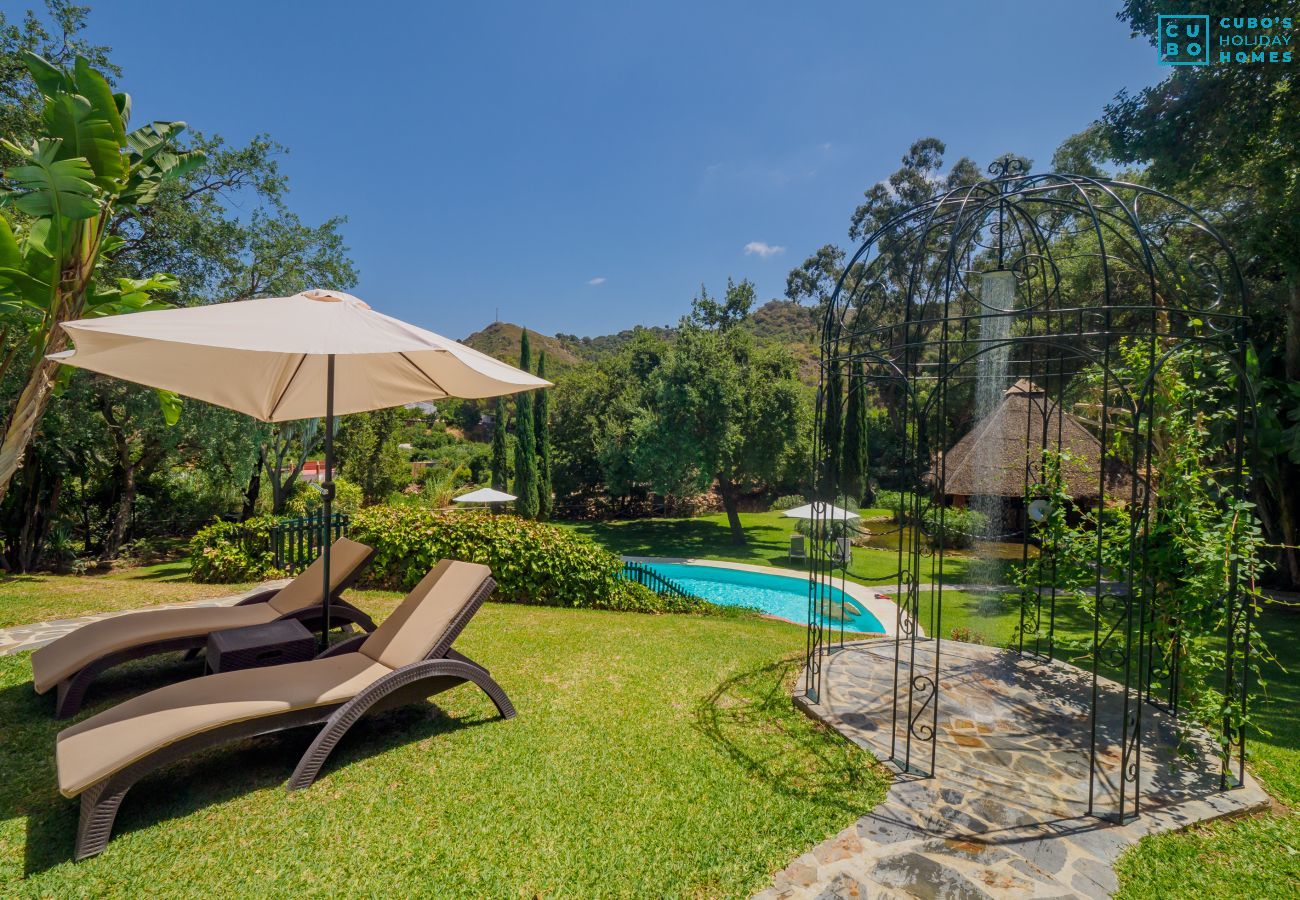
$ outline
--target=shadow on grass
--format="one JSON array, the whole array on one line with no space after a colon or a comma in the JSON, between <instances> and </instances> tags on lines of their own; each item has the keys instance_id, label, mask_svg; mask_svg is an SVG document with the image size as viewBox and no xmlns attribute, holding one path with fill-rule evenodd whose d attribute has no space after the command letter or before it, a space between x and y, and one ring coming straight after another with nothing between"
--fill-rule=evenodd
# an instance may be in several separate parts
<instances>
[{"instance_id":1,"label":"shadow on grass","mask_svg":"<svg viewBox=\"0 0 1300 900\"><path fill-rule=\"evenodd\" d=\"M0 772L0 820L22 817L26 819L25 878L71 860L80 804L59 794L54 752L57 733L63 728L114 704L103 702L72 720L55 720L50 697L36 695L29 680L0 689ZM238 741L192 755L143 779L129 791L113 828L114 839L261 790L283 786L319 728L310 726L272 735ZM499 719L494 710L480 717L450 719L434 703L426 702L367 716L350 729L321 772L321 780L356 763L364 763L387 750ZM95 695L101 702L179 680L175 658L137 663L104 678L109 690Z\"/></svg>"},{"instance_id":2,"label":"shadow on grass","mask_svg":"<svg viewBox=\"0 0 1300 900\"><path fill-rule=\"evenodd\" d=\"M783 794L860 817L884 798L888 779L872 757L837 734L812 721L794 707L789 688L802 666L801 655L745 671L723 682L696 706L695 727L739 767Z\"/></svg>"},{"instance_id":3,"label":"shadow on grass","mask_svg":"<svg viewBox=\"0 0 1300 900\"><path fill-rule=\"evenodd\" d=\"M190 582L190 564L188 559L158 564L140 569L128 570L124 572L108 576L123 581L143 581Z\"/></svg>"}]
</instances>

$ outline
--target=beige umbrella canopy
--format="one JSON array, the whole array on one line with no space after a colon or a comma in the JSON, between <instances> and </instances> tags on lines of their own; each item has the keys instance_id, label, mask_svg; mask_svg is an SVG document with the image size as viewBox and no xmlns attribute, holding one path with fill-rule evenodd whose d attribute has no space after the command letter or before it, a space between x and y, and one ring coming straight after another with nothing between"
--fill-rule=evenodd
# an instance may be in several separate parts
<instances>
[{"instance_id":1,"label":"beige umbrella canopy","mask_svg":"<svg viewBox=\"0 0 1300 900\"><path fill-rule=\"evenodd\" d=\"M376 312L356 297L336 291L312 290L288 297L249 300L170 310L140 312L64 323L76 349L52 356L63 363L214 403L272 423L326 415L326 385L330 356L335 360L334 414L345 414L446 397L483 398L547 387L550 383L445 337Z\"/></svg>"},{"instance_id":2,"label":"beige umbrella canopy","mask_svg":"<svg viewBox=\"0 0 1300 900\"><path fill-rule=\"evenodd\" d=\"M333 495L333 416L449 397L486 398L551 386L549 382L437 334L380 314L356 297L338 291L312 290L288 297L260 299L158 311L139 312L63 323L76 348L50 357L65 364L200 399L270 422L326 417L322 528L324 639L329 628L330 560L328 534Z\"/></svg>"}]
</instances>

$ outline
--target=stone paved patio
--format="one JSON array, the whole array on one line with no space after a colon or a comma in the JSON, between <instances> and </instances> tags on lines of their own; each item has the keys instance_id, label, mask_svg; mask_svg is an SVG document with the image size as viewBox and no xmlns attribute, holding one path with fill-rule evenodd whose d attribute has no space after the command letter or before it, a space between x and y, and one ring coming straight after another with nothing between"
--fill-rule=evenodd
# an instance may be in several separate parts
<instances>
[{"instance_id":1,"label":"stone paved patio","mask_svg":"<svg viewBox=\"0 0 1300 900\"><path fill-rule=\"evenodd\" d=\"M1144 746L1140 769L1144 807L1140 818L1119 826L1087 814L1090 675L1064 663L1037 663L1005 650L946 641L942 644L936 778L898 774L884 802L849 828L795 860L759 896L765 898L896 898L1107 897L1118 887L1112 865L1122 852L1144 835L1268 808L1269 798L1251 778L1243 788L1219 792L1218 762L1206 734L1184 742L1180 757L1173 720L1165 714L1144 706ZM894 642L887 639L850 644L827 659L820 704L796 697L803 709L884 760L890 751ZM1105 811L1117 807L1121 695L1117 685L1100 684L1096 810ZM933 643L918 644L917 670L934 670ZM928 744L914 762L929 768Z\"/></svg>"},{"instance_id":2,"label":"stone paved patio","mask_svg":"<svg viewBox=\"0 0 1300 900\"><path fill-rule=\"evenodd\" d=\"M36 649L90 622L140 612L145 610L121 610L68 619L54 620L0 629L0 656ZM264 583L243 593L205 600L150 608L230 606L246 596L273 587L283 587L290 579L279 579Z\"/></svg>"}]
</instances>

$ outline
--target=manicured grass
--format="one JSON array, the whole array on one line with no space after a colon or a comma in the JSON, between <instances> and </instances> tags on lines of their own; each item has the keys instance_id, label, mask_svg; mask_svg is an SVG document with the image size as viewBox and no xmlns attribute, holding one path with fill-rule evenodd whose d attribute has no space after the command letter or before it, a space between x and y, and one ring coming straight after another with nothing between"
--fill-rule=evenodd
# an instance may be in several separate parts
<instances>
[{"instance_id":1,"label":"manicured grass","mask_svg":"<svg viewBox=\"0 0 1300 900\"><path fill-rule=\"evenodd\" d=\"M590 522L559 522L555 523L591 537L606 548L621 555L702 558L803 569L805 562L789 558L789 543L796 521L774 512L740 514L747 544L733 545L725 513L692 518L669 518ZM854 547L848 577L861 583L880 585L897 582L898 558L896 551L866 547ZM944 575L955 583L963 579L969 560L958 553L945 559ZM888 519L888 510L862 510L867 527L883 532L895 527Z\"/></svg>"},{"instance_id":2,"label":"manicured grass","mask_svg":"<svg viewBox=\"0 0 1300 900\"><path fill-rule=\"evenodd\" d=\"M1300 615L1273 608L1263 616L1258 626L1276 660L1265 664L1265 684L1259 687L1254 716L1260 727L1248 737L1251 770L1280 803L1273 814L1212 824L1204 827L1146 838L1122 858L1118 867L1122 884L1120 898L1239 896L1244 897L1279 897L1300 895L1300 714ZM730 545L725 516L582 524L574 526L615 552L631 555L701 557L785 566L792 522L774 513L742 515L749 544L739 548ZM947 638L955 628L967 628L986 643L1005 646L1013 639L1020 615L1016 606L986 592L945 591L941 632ZM867 577L890 571L896 558L888 552L856 547L849 577L871 584ZM1068 608L1058 609L1058 636L1065 639L1091 637L1090 619ZM997 580L979 576L966 560L953 558L945 568L945 578L955 584ZM921 624L932 631L932 621L926 617Z\"/></svg>"},{"instance_id":3,"label":"manicured grass","mask_svg":"<svg viewBox=\"0 0 1300 900\"><path fill-rule=\"evenodd\" d=\"M78 865L69 862L78 805L56 791L49 698L33 695L26 654L0 661L0 893L51 896L363 894L393 896L743 896L764 885L770 873L862 815L882 797L886 779L868 756L794 711L788 691L800 664L805 633L794 626L764 620L661 616L488 604L456 645L490 668L519 708L517 719L501 722L486 697L464 685L439 699L445 716L425 706L387 713L354 729L313 789L291 795L282 788L310 733L265 738L201 755L160 772L133 788L122 807L114 839L102 856ZM175 660L126 668L94 695L101 707L177 674ZM358 602L383 614L395 604L393 595L367 591Z\"/></svg>"},{"instance_id":4,"label":"manicured grass","mask_svg":"<svg viewBox=\"0 0 1300 900\"><path fill-rule=\"evenodd\" d=\"M214 585L194 584L189 581L189 563L187 558L151 566L126 569L105 575L53 575L41 573L0 577L0 628L59 618L212 598L240 592L251 585Z\"/></svg>"}]
</instances>

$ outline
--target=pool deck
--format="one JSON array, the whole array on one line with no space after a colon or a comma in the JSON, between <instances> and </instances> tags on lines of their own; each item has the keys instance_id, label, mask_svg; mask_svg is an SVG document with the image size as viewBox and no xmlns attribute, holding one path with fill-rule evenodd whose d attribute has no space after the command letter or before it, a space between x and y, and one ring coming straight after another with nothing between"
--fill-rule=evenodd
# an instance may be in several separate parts
<instances>
[{"instance_id":1,"label":"pool deck","mask_svg":"<svg viewBox=\"0 0 1300 900\"><path fill-rule=\"evenodd\" d=\"M833 586L840 589L874 616L883 626L885 635L893 636L896 632L899 609L888 596L876 593L872 588L845 579L832 581ZM795 578L806 584L808 579L808 571L780 567L694 558L629 556L623 556L624 561L651 564L671 564L718 568ZM778 620L782 617L769 616ZM804 623L794 622L802 626Z\"/></svg>"}]
</instances>

